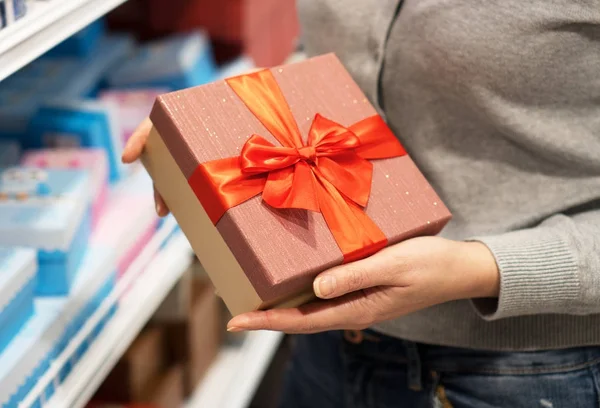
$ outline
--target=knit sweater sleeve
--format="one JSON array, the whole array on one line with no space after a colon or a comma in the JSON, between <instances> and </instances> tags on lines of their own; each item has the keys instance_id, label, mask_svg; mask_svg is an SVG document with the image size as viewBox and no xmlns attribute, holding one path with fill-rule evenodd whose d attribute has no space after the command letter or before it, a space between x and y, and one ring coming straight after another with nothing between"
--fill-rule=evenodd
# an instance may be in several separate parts
<instances>
[{"instance_id":1,"label":"knit sweater sleeve","mask_svg":"<svg viewBox=\"0 0 600 408\"><path fill-rule=\"evenodd\" d=\"M525 229L494 236L480 237L474 239L487 245L495 257L500 273L500 294L498 299L474 299L473 304L480 315L487 320L495 320L508 317L539 314L567 314L582 315L600 313L600 209L569 216L555 215L547 219L534 228Z\"/></svg>"}]
</instances>

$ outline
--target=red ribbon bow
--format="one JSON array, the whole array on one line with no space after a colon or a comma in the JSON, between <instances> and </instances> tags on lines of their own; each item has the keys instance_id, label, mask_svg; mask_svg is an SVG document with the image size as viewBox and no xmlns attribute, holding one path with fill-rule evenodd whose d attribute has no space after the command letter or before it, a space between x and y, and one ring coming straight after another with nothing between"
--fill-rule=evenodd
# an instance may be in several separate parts
<instances>
[{"instance_id":1,"label":"red ribbon bow","mask_svg":"<svg viewBox=\"0 0 600 408\"><path fill-rule=\"evenodd\" d=\"M228 84L252 112L282 145L277 147L259 135L252 135L246 142L239 157L228 158L200 164L190 178L188 182L215 225L227 210L261 193L264 201L275 208L298 208L322 213L327 224L343 254L346 262L367 256L386 246L387 239L381 230L363 211L370 195L373 167L368 160L395 157L405 155L405 151L380 116L376 115L367 118L347 128L318 114L312 124L305 144L288 105L270 70L262 71L226 80Z\"/></svg>"}]
</instances>

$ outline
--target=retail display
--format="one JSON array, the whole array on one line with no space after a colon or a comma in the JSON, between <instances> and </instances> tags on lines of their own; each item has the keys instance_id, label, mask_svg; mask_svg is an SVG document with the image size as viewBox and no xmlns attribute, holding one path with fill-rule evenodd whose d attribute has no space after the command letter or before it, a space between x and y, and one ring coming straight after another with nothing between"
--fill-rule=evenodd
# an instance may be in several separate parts
<instances>
[{"instance_id":1,"label":"retail display","mask_svg":"<svg viewBox=\"0 0 600 408\"><path fill-rule=\"evenodd\" d=\"M153 126L142 160L221 296L233 314L263 308L304 303L313 296L312 281L318 273L329 267L367 256L388 245L419 235L437 234L450 218L450 213L337 58L331 54L301 62L160 96L151 113Z\"/></svg>"},{"instance_id":2,"label":"retail display","mask_svg":"<svg viewBox=\"0 0 600 408\"><path fill-rule=\"evenodd\" d=\"M119 133L118 116L112 105L93 100L67 100L65 101L55 101L43 105L35 116L30 125L26 145L33 148L46 147L50 148L67 147L101 148L105 150L107 154L109 167L109 178L112 183L121 179L125 170L121 158L123 144Z\"/></svg>"},{"instance_id":3,"label":"retail display","mask_svg":"<svg viewBox=\"0 0 600 408\"><path fill-rule=\"evenodd\" d=\"M148 117L155 100L157 96L167 91L165 89L153 88L148 89L120 90L105 90L100 93L99 99L104 102L113 104L119 116L120 133L124 144L134 131L145 118Z\"/></svg>"},{"instance_id":4,"label":"retail display","mask_svg":"<svg viewBox=\"0 0 600 408\"><path fill-rule=\"evenodd\" d=\"M22 159L22 165L44 169L48 168L69 169L84 169L88 171L90 175L90 186L92 194L92 204L91 208L92 226L95 226L99 220L106 202L108 191L108 167L106 153L103 149L59 148L57 149L44 149L27 151Z\"/></svg>"},{"instance_id":5,"label":"retail display","mask_svg":"<svg viewBox=\"0 0 600 408\"><path fill-rule=\"evenodd\" d=\"M145 88L150 87L166 88L172 90L195 86L209 82L215 78L216 69L212 56L210 44L204 33L198 31L187 34L175 36L160 40L141 47L133 57L114 69L108 77L108 82L111 87Z\"/></svg>"},{"instance_id":6,"label":"retail display","mask_svg":"<svg viewBox=\"0 0 600 408\"><path fill-rule=\"evenodd\" d=\"M33 249L17 248L0 248L0 354L16 335L33 313L33 305L36 282L37 264L36 253Z\"/></svg>"},{"instance_id":7,"label":"retail display","mask_svg":"<svg viewBox=\"0 0 600 408\"><path fill-rule=\"evenodd\" d=\"M90 202L89 179L87 172L79 170L72 170L21 168L17 167L4 170L0 174L0 245L9 246L22 246L36 249L38 253L38 268L36 294L50 296L67 294L86 248L90 231Z\"/></svg>"}]
</instances>

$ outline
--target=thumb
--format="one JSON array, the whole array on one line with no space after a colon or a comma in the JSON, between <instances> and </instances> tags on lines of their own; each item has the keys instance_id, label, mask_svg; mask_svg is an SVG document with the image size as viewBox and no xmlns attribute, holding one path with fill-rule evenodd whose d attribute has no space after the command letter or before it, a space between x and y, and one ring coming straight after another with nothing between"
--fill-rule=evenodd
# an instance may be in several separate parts
<instances>
[{"instance_id":1,"label":"thumb","mask_svg":"<svg viewBox=\"0 0 600 408\"><path fill-rule=\"evenodd\" d=\"M317 297L324 299L329 299L339 297L349 293L364 289L380 286L392 285L394 281L392 276L396 273L395 268L388 257L381 253L378 253L368 258L351 263L335 267L320 274L313 282L313 289Z\"/></svg>"}]
</instances>

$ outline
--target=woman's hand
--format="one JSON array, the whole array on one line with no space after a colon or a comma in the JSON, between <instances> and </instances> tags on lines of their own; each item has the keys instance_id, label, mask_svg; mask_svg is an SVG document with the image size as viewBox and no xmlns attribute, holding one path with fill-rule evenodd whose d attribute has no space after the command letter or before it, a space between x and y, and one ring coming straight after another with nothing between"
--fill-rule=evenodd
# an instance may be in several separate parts
<instances>
[{"instance_id":1,"label":"woman's hand","mask_svg":"<svg viewBox=\"0 0 600 408\"><path fill-rule=\"evenodd\" d=\"M152 124L149 118L146 118L132 134L124 148L122 156L122 161L129 164L139 159L149 136L150 131L152 127ZM157 214L162 217L168 214L169 210L162 197L158 193L156 189L154 189L154 195L156 210Z\"/></svg>"},{"instance_id":2,"label":"woman's hand","mask_svg":"<svg viewBox=\"0 0 600 408\"><path fill-rule=\"evenodd\" d=\"M314 292L321 300L295 308L250 312L233 318L228 325L228 331L257 330L271 330L292 333L311 333L329 330L350 329L363 329L379 322L392 319L438 304L454 300L487 297L497 297L499 293L499 273L494 257L485 245L477 242L458 242L436 237L422 237L409 240L387 248L368 258L352 263L336 267L322 273L314 280Z\"/></svg>"}]
</instances>

